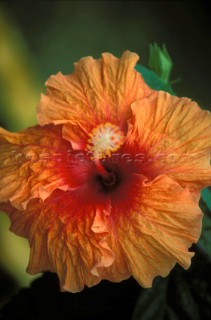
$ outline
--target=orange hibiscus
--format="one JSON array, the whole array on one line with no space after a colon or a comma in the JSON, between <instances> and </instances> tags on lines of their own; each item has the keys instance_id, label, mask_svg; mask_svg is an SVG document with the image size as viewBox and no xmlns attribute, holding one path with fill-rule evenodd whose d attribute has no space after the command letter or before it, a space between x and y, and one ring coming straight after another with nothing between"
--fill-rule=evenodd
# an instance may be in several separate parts
<instances>
[{"instance_id":1,"label":"orange hibiscus","mask_svg":"<svg viewBox=\"0 0 211 320\"><path fill-rule=\"evenodd\" d=\"M47 94L42 96L38 109L38 117L39 125L18 133L11 133L3 129L0 130L0 208L9 214L11 221L11 230L29 240L31 252L27 271L32 274L48 270L58 274L62 291L78 292L86 286L92 286L104 279L117 282L132 276L144 287L150 287L155 276L166 276L176 263L188 269L193 253L188 250L192 244L197 242L200 234L202 214L198 206L200 190L211 183L210 154L211 116L209 112L201 110L196 103L187 98L179 98L162 91L154 91L148 87L141 76L134 68L138 58L137 54L125 51L119 60L106 52L99 61L87 56L76 63L73 74L65 76L59 73L47 81Z\"/></svg>"}]
</instances>

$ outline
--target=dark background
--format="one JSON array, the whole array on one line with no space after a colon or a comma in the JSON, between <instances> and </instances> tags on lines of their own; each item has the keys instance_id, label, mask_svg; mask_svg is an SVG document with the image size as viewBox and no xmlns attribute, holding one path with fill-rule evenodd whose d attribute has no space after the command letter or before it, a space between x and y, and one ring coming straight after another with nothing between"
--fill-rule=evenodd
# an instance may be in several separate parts
<instances>
[{"instance_id":1,"label":"dark background","mask_svg":"<svg viewBox=\"0 0 211 320\"><path fill-rule=\"evenodd\" d=\"M1 1L0 6L9 21L21 34L31 57L31 61L36 68L37 75L41 84L52 74L60 70L65 73L72 71L73 63L84 56L91 55L98 58L102 52L110 52L118 56L126 49L137 52L141 58L140 62L147 66L148 61L149 43L157 42L159 44L165 43L174 63L172 79L182 78L181 82L174 86L178 95L191 97L203 105L210 105L211 39L210 40L211 25L210 4L208 0L202 1Z\"/></svg>"}]
</instances>

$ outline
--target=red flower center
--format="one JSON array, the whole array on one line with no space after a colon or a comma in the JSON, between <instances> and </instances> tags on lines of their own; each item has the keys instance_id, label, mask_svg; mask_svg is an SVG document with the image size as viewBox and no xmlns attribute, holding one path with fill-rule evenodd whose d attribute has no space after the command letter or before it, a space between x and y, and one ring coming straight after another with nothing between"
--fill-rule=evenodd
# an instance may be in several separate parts
<instances>
[{"instance_id":1,"label":"red flower center","mask_svg":"<svg viewBox=\"0 0 211 320\"><path fill-rule=\"evenodd\" d=\"M104 177L100 175L99 174L96 178L98 184L99 182L100 188L101 186L101 191L106 194L110 193L116 190L120 184L122 180L122 178L120 172L116 171L110 171L110 169L107 169L108 175L108 177Z\"/></svg>"}]
</instances>

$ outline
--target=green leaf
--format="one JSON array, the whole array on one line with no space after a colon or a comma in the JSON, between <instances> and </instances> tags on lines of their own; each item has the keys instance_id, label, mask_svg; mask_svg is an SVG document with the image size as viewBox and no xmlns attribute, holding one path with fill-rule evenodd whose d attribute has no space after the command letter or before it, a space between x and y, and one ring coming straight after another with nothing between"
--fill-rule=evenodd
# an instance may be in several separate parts
<instances>
[{"instance_id":1,"label":"green leaf","mask_svg":"<svg viewBox=\"0 0 211 320\"><path fill-rule=\"evenodd\" d=\"M195 301L191 291L190 286L186 280L184 276L184 271L179 267L174 270L174 291L173 295L175 300L174 305L175 312L179 317L180 318L188 320L200 320L200 317L198 307L196 301Z\"/></svg>"},{"instance_id":2,"label":"green leaf","mask_svg":"<svg viewBox=\"0 0 211 320\"><path fill-rule=\"evenodd\" d=\"M204 214L203 220L202 223L202 230L200 238L198 242L198 244L201 250L205 253L210 260L211 256L211 188L209 187L201 191L201 198L199 204L201 209Z\"/></svg>"},{"instance_id":3,"label":"green leaf","mask_svg":"<svg viewBox=\"0 0 211 320\"><path fill-rule=\"evenodd\" d=\"M142 65L137 64L135 68L143 77L146 83L153 89L158 91L160 90L165 91L169 93L174 95L175 94L173 90L170 85L165 83L152 71Z\"/></svg>"},{"instance_id":4,"label":"green leaf","mask_svg":"<svg viewBox=\"0 0 211 320\"><path fill-rule=\"evenodd\" d=\"M201 193L201 197L206 204L210 212L211 212L211 192L210 188L206 188L204 189L203 189Z\"/></svg>"},{"instance_id":5,"label":"green leaf","mask_svg":"<svg viewBox=\"0 0 211 320\"><path fill-rule=\"evenodd\" d=\"M209 257L211 260L211 221L210 217L209 217L205 214L203 218L202 229L201 235L198 244L199 246Z\"/></svg>"},{"instance_id":6,"label":"green leaf","mask_svg":"<svg viewBox=\"0 0 211 320\"><path fill-rule=\"evenodd\" d=\"M167 306L167 315L169 320L180 320L180 319L176 314L173 309L169 306Z\"/></svg>"},{"instance_id":7,"label":"green leaf","mask_svg":"<svg viewBox=\"0 0 211 320\"><path fill-rule=\"evenodd\" d=\"M167 278L163 279L164 278L156 278L153 284L153 288L143 290L141 293L135 308L133 315L132 320L162 320L164 317L166 305L166 296L167 282Z\"/></svg>"},{"instance_id":8,"label":"green leaf","mask_svg":"<svg viewBox=\"0 0 211 320\"><path fill-rule=\"evenodd\" d=\"M154 73L158 75L158 76L163 82L167 84L169 81L172 68L173 64L172 60L166 48L165 44L163 44L161 49L156 43L153 44L150 44L149 57L149 67Z\"/></svg>"}]
</instances>

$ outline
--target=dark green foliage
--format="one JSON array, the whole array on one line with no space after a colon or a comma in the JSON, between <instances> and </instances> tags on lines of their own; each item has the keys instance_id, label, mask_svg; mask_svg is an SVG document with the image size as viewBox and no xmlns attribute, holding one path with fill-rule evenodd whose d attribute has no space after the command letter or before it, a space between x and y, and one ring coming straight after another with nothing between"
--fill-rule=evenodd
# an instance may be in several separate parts
<instances>
[{"instance_id":1,"label":"dark green foliage","mask_svg":"<svg viewBox=\"0 0 211 320\"><path fill-rule=\"evenodd\" d=\"M19 293L16 295L3 307L2 312L1 320L44 320L48 319L69 320L145 320L211 320L211 263L203 252L196 246L192 249L197 252L193 259L191 267L187 271L178 266L175 267L167 278L162 278L158 277L154 280L153 287L149 289L142 289L133 278L131 278L120 283L111 283L107 281L103 281L98 285L91 288L86 288L80 293L60 293L58 279L55 274L47 273L41 278L34 281L30 288L21 289Z\"/></svg>"},{"instance_id":2,"label":"dark green foliage","mask_svg":"<svg viewBox=\"0 0 211 320\"><path fill-rule=\"evenodd\" d=\"M206 256L199 248L195 246L196 254L193 259L192 265L188 271L184 270L178 266L175 267L167 278L156 278L152 288L148 289L142 290L133 315L132 320L202 320L200 319L207 320L211 319L211 275L210 271L211 265Z\"/></svg>"},{"instance_id":3,"label":"dark green foliage","mask_svg":"<svg viewBox=\"0 0 211 320\"><path fill-rule=\"evenodd\" d=\"M11 301L3 308L1 320L46 320L50 319L67 320L65 319L96 320L98 319L103 320L130 319L140 291L140 287L133 278L119 283L111 283L107 281L103 281L98 285L91 288L86 288L80 293L71 294L71 293L60 293L58 278L55 274L46 273L43 277L34 281L29 289L21 289L19 294L15 295Z\"/></svg>"}]
</instances>

